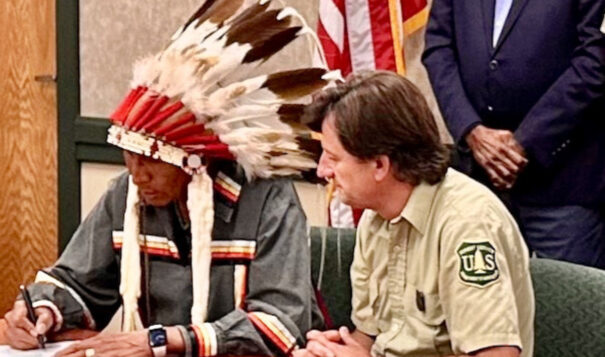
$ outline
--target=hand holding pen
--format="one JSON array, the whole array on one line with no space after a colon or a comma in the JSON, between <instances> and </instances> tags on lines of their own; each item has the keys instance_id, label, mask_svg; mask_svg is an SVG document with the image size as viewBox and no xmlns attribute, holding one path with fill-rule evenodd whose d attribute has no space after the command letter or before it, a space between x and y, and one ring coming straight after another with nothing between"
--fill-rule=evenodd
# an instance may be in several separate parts
<instances>
[{"instance_id":1,"label":"hand holding pen","mask_svg":"<svg viewBox=\"0 0 605 357\"><path fill-rule=\"evenodd\" d=\"M20 290L28 312L28 317L31 322L36 325L36 329L38 345L41 349L45 348L45 344L46 338L44 334L47 331L40 332L36 323L37 322L37 318L34 310L32 301L30 296L27 290L24 285L20 285Z\"/></svg>"},{"instance_id":2,"label":"hand holding pen","mask_svg":"<svg viewBox=\"0 0 605 357\"><path fill-rule=\"evenodd\" d=\"M50 308L42 306L32 309L35 321L35 323L31 321L30 313L27 307L26 298L21 291L22 299L17 300L11 310L5 314L4 318L7 324L5 335L7 342L10 346L16 349L26 350L44 347L43 340L45 334L52 329L54 322L53 312Z\"/></svg>"}]
</instances>

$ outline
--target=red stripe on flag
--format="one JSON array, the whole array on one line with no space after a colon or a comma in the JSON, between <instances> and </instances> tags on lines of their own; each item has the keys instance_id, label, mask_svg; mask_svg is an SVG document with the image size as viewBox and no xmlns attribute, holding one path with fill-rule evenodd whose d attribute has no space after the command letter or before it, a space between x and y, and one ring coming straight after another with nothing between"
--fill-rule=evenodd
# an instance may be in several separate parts
<instances>
[{"instance_id":1,"label":"red stripe on flag","mask_svg":"<svg viewBox=\"0 0 605 357\"><path fill-rule=\"evenodd\" d=\"M345 76L352 71L352 65L350 55L349 43L347 34L346 15L346 9L345 0L320 0L320 7L322 2L331 2L338 10L344 21L344 27L339 29L344 40L343 43L343 49L341 53L336 43L330 36L326 30L322 20L329 21L330 19L321 18L321 15L319 18L317 29L318 36L325 54L328 67L333 70L341 70L342 75Z\"/></svg>"},{"instance_id":2,"label":"red stripe on flag","mask_svg":"<svg viewBox=\"0 0 605 357\"><path fill-rule=\"evenodd\" d=\"M345 16L346 13L345 0L326 0L328 1L332 1L339 10L342 15ZM322 1L327 1L325 0L319 0Z\"/></svg>"},{"instance_id":3,"label":"red stripe on flag","mask_svg":"<svg viewBox=\"0 0 605 357\"><path fill-rule=\"evenodd\" d=\"M373 44L375 56L376 69L380 69L393 71L397 71L395 56L393 46L393 39L391 29L391 23L388 2L384 0L368 0L370 12L371 30L373 40Z\"/></svg>"},{"instance_id":4,"label":"red stripe on flag","mask_svg":"<svg viewBox=\"0 0 605 357\"><path fill-rule=\"evenodd\" d=\"M325 29L322 23L318 21L318 34L326 59L328 67L333 70L340 69L344 77L352 71L352 67L348 42L346 35L344 37L344 41L343 52L341 53L338 47L328 34Z\"/></svg>"},{"instance_id":5,"label":"red stripe on flag","mask_svg":"<svg viewBox=\"0 0 605 357\"><path fill-rule=\"evenodd\" d=\"M404 22L412 17L422 10L427 6L427 0L401 0L402 17Z\"/></svg>"}]
</instances>

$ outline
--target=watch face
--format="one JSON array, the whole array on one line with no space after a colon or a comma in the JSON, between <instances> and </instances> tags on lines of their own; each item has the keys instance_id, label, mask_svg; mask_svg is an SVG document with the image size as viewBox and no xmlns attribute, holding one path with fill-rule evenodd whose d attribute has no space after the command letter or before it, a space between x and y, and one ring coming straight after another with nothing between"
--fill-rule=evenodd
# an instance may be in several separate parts
<instances>
[{"instance_id":1,"label":"watch face","mask_svg":"<svg viewBox=\"0 0 605 357\"><path fill-rule=\"evenodd\" d=\"M156 347L165 346L167 341L166 334L165 330L162 328L163 329L151 330L149 332L149 342L151 347Z\"/></svg>"}]
</instances>

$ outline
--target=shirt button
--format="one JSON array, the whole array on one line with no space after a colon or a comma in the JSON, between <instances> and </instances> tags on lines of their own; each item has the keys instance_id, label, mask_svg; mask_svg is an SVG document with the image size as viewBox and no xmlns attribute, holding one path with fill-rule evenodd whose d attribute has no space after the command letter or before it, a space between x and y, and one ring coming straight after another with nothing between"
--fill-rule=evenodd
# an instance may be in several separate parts
<instances>
[{"instance_id":1,"label":"shirt button","mask_svg":"<svg viewBox=\"0 0 605 357\"><path fill-rule=\"evenodd\" d=\"M489 64L489 68L493 71L494 71L498 68L499 64L500 63L496 60L491 60Z\"/></svg>"},{"instance_id":2,"label":"shirt button","mask_svg":"<svg viewBox=\"0 0 605 357\"><path fill-rule=\"evenodd\" d=\"M489 105L488 104L487 109L489 112L493 112L494 109L493 106Z\"/></svg>"},{"instance_id":3,"label":"shirt button","mask_svg":"<svg viewBox=\"0 0 605 357\"><path fill-rule=\"evenodd\" d=\"M399 252L401 250L401 246L399 245L395 245L393 248L393 249L395 252Z\"/></svg>"}]
</instances>

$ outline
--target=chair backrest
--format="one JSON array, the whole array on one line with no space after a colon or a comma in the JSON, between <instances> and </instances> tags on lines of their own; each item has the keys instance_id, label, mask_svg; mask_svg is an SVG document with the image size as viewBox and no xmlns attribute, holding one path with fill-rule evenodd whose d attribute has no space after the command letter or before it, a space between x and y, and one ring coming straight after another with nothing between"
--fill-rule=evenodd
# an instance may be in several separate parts
<instances>
[{"instance_id":1,"label":"chair backrest","mask_svg":"<svg viewBox=\"0 0 605 357\"><path fill-rule=\"evenodd\" d=\"M531 259L530 267L534 288L536 304L534 357L569 356L605 356L605 271L560 261L545 259Z\"/></svg>"},{"instance_id":2,"label":"chair backrest","mask_svg":"<svg viewBox=\"0 0 605 357\"><path fill-rule=\"evenodd\" d=\"M355 229L341 229L312 227L311 232L311 238L312 278L320 297L323 301L324 313L329 328L343 326L353 327L350 317L351 309L351 287L349 270L353 259L353 253L355 242Z\"/></svg>"},{"instance_id":3,"label":"chair backrest","mask_svg":"<svg viewBox=\"0 0 605 357\"><path fill-rule=\"evenodd\" d=\"M569 263L546 259L536 259L532 258L529 263L534 287L536 304L534 357L593 356L605 357L605 271ZM355 229L316 228L311 229L312 277L325 305L329 319L334 327L343 326L353 327L350 319L351 307L351 287L349 275L355 242Z\"/></svg>"}]
</instances>

